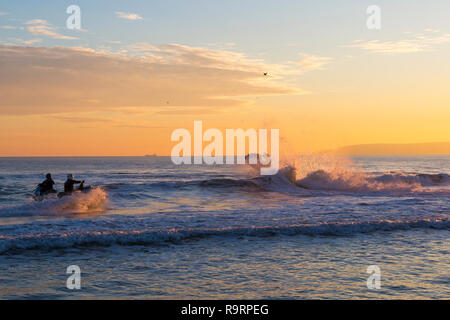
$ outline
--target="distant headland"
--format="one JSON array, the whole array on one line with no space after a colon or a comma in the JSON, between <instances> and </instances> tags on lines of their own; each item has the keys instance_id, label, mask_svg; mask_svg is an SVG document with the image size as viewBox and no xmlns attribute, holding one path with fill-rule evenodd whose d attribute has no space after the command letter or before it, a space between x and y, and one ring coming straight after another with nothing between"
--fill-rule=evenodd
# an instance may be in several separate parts
<instances>
[{"instance_id":1,"label":"distant headland","mask_svg":"<svg viewBox=\"0 0 450 320\"><path fill-rule=\"evenodd\" d=\"M330 150L319 152L322 154L349 155L445 155L450 154L450 142L431 142L429 143L396 144L363 144L346 146Z\"/></svg>"}]
</instances>

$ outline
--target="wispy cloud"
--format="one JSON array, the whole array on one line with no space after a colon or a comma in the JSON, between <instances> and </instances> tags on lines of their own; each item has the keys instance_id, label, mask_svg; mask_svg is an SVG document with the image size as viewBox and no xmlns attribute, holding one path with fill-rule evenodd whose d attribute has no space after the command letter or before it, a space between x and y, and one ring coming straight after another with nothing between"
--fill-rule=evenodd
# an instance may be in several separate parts
<instances>
[{"instance_id":1,"label":"wispy cloud","mask_svg":"<svg viewBox=\"0 0 450 320\"><path fill-rule=\"evenodd\" d=\"M43 42L41 41L43 40L38 38L36 39L28 39L28 40L17 38L9 38L9 39L13 44L30 45L37 43Z\"/></svg>"},{"instance_id":2,"label":"wispy cloud","mask_svg":"<svg viewBox=\"0 0 450 320\"><path fill-rule=\"evenodd\" d=\"M450 33L443 34L438 30L430 29L426 29L424 33L416 34L413 38L393 41L384 41L378 40L364 41L358 40L346 47L354 47L363 49L374 53L389 54L396 54L420 52L433 50L435 45L450 43Z\"/></svg>"},{"instance_id":3,"label":"wispy cloud","mask_svg":"<svg viewBox=\"0 0 450 320\"><path fill-rule=\"evenodd\" d=\"M0 26L1 29L9 29L7 30L12 29L10 30L14 29L18 29L17 28L16 26L12 26L7 25L3 26Z\"/></svg>"},{"instance_id":4,"label":"wispy cloud","mask_svg":"<svg viewBox=\"0 0 450 320\"><path fill-rule=\"evenodd\" d=\"M35 35L44 36L56 39L70 40L74 40L79 38L64 35L60 34L55 31L57 27L55 27L50 24L45 20L39 19L36 19L28 21L24 24L28 25L27 29L31 34Z\"/></svg>"},{"instance_id":5,"label":"wispy cloud","mask_svg":"<svg viewBox=\"0 0 450 320\"><path fill-rule=\"evenodd\" d=\"M424 51L428 49L428 45L414 40L387 41L372 40L365 42L357 42L349 46L359 48L370 51L376 53L385 53L389 54L402 53L410 53Z\"/></svg>"},{"instance_id":6,"label":"wispy cloud","mask_svg":"<svg viewBox=\"0 0 450 320\"><path fill-rule=\"evenodd\" d=\"M6 15L9 13L5 12L0 12L0 16Z\"/></svg>"},{"instance_id":7,"label":"wispy cloud","mask_svg":"<svg viewBox=\"0 0 450 320\"><path fill-rule=\"evenodd\" d=\"M301 53L301 60L296 63L301 67L303 71L322 70L323 70L325 65L331 62L333 59L329 57L324 57L311 55L309 54Z\"/></svg>"},{"instance_id":8,"label":"wispy cloud","mask_svg":"<svg viewBox=\"0 0 450 320\"><path fill-rule=\"evenodd\" d=\"M146 46L153 51L136 56L114 54L82 48L42 47L0 46L0 114L49 114L111 109L140 108L146 110L169 107L184 108L203 108L213 110L224 109L248 104L254 97L266 95L282 95L297 94L300 90L287 85L280 79L269 79L262 74L266 70L276 70L280 66L268 64L259 59L252 59L241 53L172 44L161 46Z\"/></svg>"},{"instance_id":9,"label":"wispy cloud","mask_svg":"<svg viewBox=\"0 0 450 320\"><path fill-rule=\"evenodd\" d=\"M135 129L159 129L157 130L170 128L172 127L158 126L145 125L135 124L125 124L123 125L115 125L114 127L120 128Z\"/></svg>"},{"instance_id":10,"label":"wispy cloud","mask_svg":"<svg viewBox=\"0 0 450 320\"><path fill-rule=\"evenodd\" d=\"M28 21L24 23L28 25L44 24L48 24L49 23L45 20L41 19L34 19L32 20L28 20Z\"/></svg>"},{"instance_id":11,"label":"wispy cloud","mask_svg":"<svg viewBox=\"0 0 450 320\"><path fill-rule=\"evenodd\" d=\"M297 61L288 61L282 64L268 64L262 59L254 58L250 58L244 53L235 51L192 47L176 44L172 44L157 46L147 43L136 43L126 47L127 54L135 54L160 61L162 63L172 63L185 64L186 62L199 64L205 67L212 65L217 68L250 71L261 77L266 71L270 75L270 79L278 80L285 76L302 74L308 71L317 70L322 70L326 64L330 63L333 59L329 57L324 57L312 55L304 53L300 53L301 60Z\"/></svg>"},{"instance_id":12,"label":"wispy cloud","mask_svg":"<svg viewBox=\"0 0 450 320\"><path fill-rule=\"evenodd\" d=\"M441 31L438 29L428 28L424 30L425 32L438 33Z\"/></svg>"},{"instance_id":13,"label":"wispy cloud","mask_svg":"<svg viewBox=\"0 0 450 320\"><path fill-rule=\"evenodd\" d=\"M49 115L48 114L47 118L74 123L103 123L117 122L117 120L113 119L103 118L89 117L69 116Z\"/></svg>"},{"instance_id":14,"label":"wispy cloud","mask_svg":"<svg viewBox=\"0 0 450 320\"><path fill-rule=\"evenodd\" d=\"M120 12L115 12L116 16L119 18L129 20L143 20L143 16L142 18L139 14L134 13L130 13L122 12L118 11Z\"/></svg>"}]
</instances>

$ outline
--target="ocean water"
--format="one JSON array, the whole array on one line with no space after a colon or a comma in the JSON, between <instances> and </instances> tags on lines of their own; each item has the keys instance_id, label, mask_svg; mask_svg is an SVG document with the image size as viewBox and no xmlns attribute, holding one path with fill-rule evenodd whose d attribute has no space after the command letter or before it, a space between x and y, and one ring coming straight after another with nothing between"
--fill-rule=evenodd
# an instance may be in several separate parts
<instances>
[{"instance_id":1,"label":"ocean water","mask_svg":"<svg viewBox=\"0 0 450 320\"><path fill-rule=\"evenodd\" d=\"M297 299L450 299L450 156L374 157L333 158L300 156L285 162L277 176L261 177L256 169L249 166L174 166L168 157L40 158L0 158L0 298L5 299L250 299L270 298ZM47 171L52 173L57 189L61 190L67 172L95 187L92 192L59 199L51 197L41 202L32 201L31 193ZM81 290L66 289L67 269L72 264L81 268ZM375 264L381 269L381 289L367 289L367 268Z\"/></svg>"}]
</instances>

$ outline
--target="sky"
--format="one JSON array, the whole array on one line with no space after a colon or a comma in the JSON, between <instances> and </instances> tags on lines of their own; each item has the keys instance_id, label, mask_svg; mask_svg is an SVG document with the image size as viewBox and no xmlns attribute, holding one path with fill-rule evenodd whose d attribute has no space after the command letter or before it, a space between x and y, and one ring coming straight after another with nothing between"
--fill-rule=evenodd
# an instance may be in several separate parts
<instances>
[{"instance_id":1,"label":"sky","mask_svg":"<svg viewBox=\"0 0 450 320\"><path fill-rule=\"evenodd\" d=\"M284 153L313 152L358 144L450 142L450 93L449 89L450 57L450 2L446 0L377 0L373 1L357 0L277 0L129 1L104 0L92 1L0 1L0 148L0 156L77 156L169 154L174 144L169 137L177 127L192 130L194 120L202 120L204 128L279 129ZM77 4L81 10L81 30L73 30L66 28L66 8ZM381 9L381 29L368 29L366 22L370 15L366 11L371 4Z\"/></svg>"}]
</instances>

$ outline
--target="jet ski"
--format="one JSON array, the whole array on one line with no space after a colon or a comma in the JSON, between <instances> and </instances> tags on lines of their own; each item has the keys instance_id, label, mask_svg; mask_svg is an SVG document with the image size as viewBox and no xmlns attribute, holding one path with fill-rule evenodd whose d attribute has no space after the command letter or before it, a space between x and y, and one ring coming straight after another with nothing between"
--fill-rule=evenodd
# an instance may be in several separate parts
<instances>
[{"instance_id":1,"label":"jet ski","mask_svg":"<svg viewBox=\"0 0 450 320\"><path fill-rule=\"evenodd\" d=\"M66 196L71 196L75 194L84 193L89 193L92 189L92 187L90 186L84 186L84 180L77 189L72 192L59 192L56 196L60 199Z\"/></svg>"},{"instance_id":2,"label":"jet ski","mask_svg":"<svg viewBox=\"0 0 450 320\"><path fill-rule=\"evenodd\" d=\"M41 193L41 187L39 184L36 189L33 192L33 199L37 201L41 201L45 199L50 195L52 194L56 194L57 192L56 190L52 189L47 191L43 193Z\"/></svg>"},{"instance_id":3,"label":"jet ski","mask_svg":"<svg viewBox=\"0 0 450 320\"><path fill-rule=\"evenodd\" d=\"M60 199L66 196L70 196L74 194L84 193L88 193L92 190L92 186L84 186L84 183L81 183L79 187L75 190L72 192L57 192L57 191L53 189L48 191L44 193L41 193L41 186L38 185L36 189L33 192L33 199L36 201L42 201L46 199L51 198L51 195L56 194L58 199Z\"/></svg>"}]
</instances>

